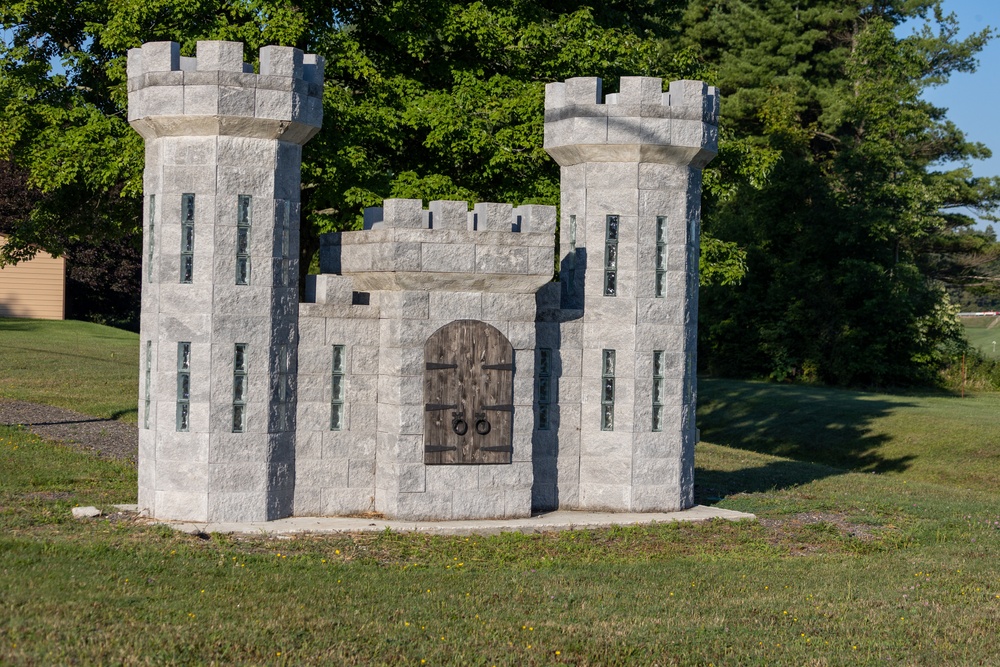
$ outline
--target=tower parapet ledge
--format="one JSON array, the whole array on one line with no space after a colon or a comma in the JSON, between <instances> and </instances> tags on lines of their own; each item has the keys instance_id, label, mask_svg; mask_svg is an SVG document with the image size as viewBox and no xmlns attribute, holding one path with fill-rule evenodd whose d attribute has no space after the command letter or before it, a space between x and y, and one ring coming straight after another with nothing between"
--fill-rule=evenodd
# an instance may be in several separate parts
<instances>
[{"instance_id":1,"label":"tower parapet ledge","mask_svg":"<svg viewBox=\"0 0 1000 667\"><path fill-rule=\"evenodd\" d=\"M425 211L420 199L385 199L383 207L365 209L365 230L324 235L321 239L321 271L352 277L355 291L431 290L499 292L531 294L552 279L554 264L554 240L556 209L552 206L528 205L517 207L501 203L478 203L471 212L464 201L433 201Z\"/></svg>"},{"instance_id":2,"label":"tower parapet ledge","mask_svg":"<svg viewBox=\"0 0 1000 667\"><path fill-rule=\"evenodd\" d=\"M700 81L683 80L670 82L668 93L662 90L663 80L656 77L621 77L620 93L608 94L602 103L602 81L595 77L580 77L546 85L544 144L546 150L562 167L587 162L645 162L689 165L701 169L717 154L719 98L718 90Z\"/></svg>"},{"instance_id":3,"label":"tower parapet ledge","mask_svg":"<svg viewBox=\"0 0 1000 667\"><path fill-rule=\"evenodd\" d=\"M128 52L129 123L146 139L167 136L223 135L275 139L302 145L317 133L321 125L324 59L292 47L266 46L260 50L260 74L254 73L252 65L243 62L243 44L238 42L198 41L196 57L181 57L177 42L151 42Z\"/></svg>"}]
</instances>

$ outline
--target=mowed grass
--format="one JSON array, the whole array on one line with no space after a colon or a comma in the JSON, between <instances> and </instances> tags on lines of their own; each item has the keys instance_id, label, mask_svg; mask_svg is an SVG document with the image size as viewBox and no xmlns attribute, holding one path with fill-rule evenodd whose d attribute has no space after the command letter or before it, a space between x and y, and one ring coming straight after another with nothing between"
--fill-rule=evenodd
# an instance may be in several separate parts
<instances>
[{"instance_id":1,"label":"mowed grass","mask_svg":"<svg viewBox=\"0 0 1000 667\"><path fill-rule=\"evenodd\" d=\"M966 317L961 319L967 338L972 346L979 349L986 357L1000 358L1000 317Z\"/></svg>"},{"instance_id":2,"label":"mowed grass","mask_svg":"<svg viewBox=\"0 0 1000 667\"><path fill-rule=\"evenodd\" d=\"M997 664L996 630L1000 625L1000 484L990 461L968 454L991 436L997 405L991 397L899 396L707 380L700 387L702 441L696 452L698 501L756 513L760 521L623 528L524 536L442 537L397 534L312 536L278 539L260 536L186 535L112 514L95 520L72 520L70 507L135 501L135 470L36 438L18 428L0 427L0 664L207 664L738 665Z\"/></svg>"},{"instance_id":3,"label":"mowed grass","mask_svg":"<svg viewBox=\"0 0 1000 667\"><path fill-rule=\"evenodd\" d=\"M139 347L137 334L105 326L77 321L58 321L0 318L0 398L42 403L75 410L98 417L134 422L137 418L138 353Z\"/></svg>"}]
</instances>

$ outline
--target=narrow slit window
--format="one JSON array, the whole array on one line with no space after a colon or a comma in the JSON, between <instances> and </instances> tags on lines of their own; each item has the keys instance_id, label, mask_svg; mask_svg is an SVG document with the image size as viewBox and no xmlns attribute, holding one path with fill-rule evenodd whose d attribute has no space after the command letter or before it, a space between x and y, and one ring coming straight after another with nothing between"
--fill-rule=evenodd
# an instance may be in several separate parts
<instances>
[{"instance_id":1,"label":"narrow slit window","mask_svg":"<svg viewBox=\"0 0 1000 667\"><path fill-rule=\"evenodd\" d=\"M606 219L606 238L604 272L604 296L616 296L618 291L617 270L618 244L620 217L617 215L608 215Z\"/></svg>"},{"instance_id":2,"label":"narrow slit window","mask_svg":"<svg viewBox=\"0 0 1000 667\"><path fill-rule=\"evenodd\" d=\"M237 433L245 433L246 425L246 407L248 391L248 362L247 355L248 345L244 343L236 343L234 349L233 407L232 415L233 419L232 432Z\"/></svg>"},{"instance_id":3,"label":"narrow slit window","mask_svg":"<svg viewBox=\"0 0 1000 667\"><path fill-rule=\"evenodd\" d=\"M605 431L614 431L614 426L615 376L615 350L610 350L604 349L602 354L601 421L601 429Z\"/></svg>"},{"instance_id":4,"label":"narrow slit window","mask_svg":"<svg viewBox=\"0 0 1000 667\"><path fill-rule=\"evenodd\" d=\"M147 282L153 282L153 270L155 243L155 207L156 195L152 193L149 197L149 202L148 217L149 221L148 230L147 255Z\"/></svg>"},{"instance_id":5,"label":"narrow slit window","mask_svg":"<svg viewBox=\"0 0 1000 667\"><path fill-rule=\"evenodd\" d=\"M330 429L334 431L343 430L346 391L345 382L345 345L334 345L332 355L331 396L331 416Z\"/></svg>"},{"instance_id":6,"label":"narrow slit window","mask_svg":"<svg viewBox=\"0 0 1000 667\"><path fill-rule=\"evenodd\" d=\"M664 362L665 362L664 351L660 350L654 350L653 355L652 400L652 431L658 432L663 430L663 396L665 385Z\"/></svg>"},{"instance_id":7,"label":"narrow slit window","mask_svg":"<svg viewBox=\"0 0 1000 667\"><path fill-rule=\"evenodd\" d=\"M152 341L146 341L145 349L144 372L144 418L143 416L144 429L150 429L151 396L152 360Z\"/></svg>"},{"instance_id":8,"label":"narrow slit window","mask_svg":"<svg viewBox=\"0 0 1000 667\"><path fill-rule=\"evenodd\" d=\"M236 257L236 274L235 281L237 285L250 285L250 241L252 198L250 195L238 195L237 218Z\"/></svg>"},{"instance_id":9,"label":"narrow slit window","mask_svg":"<svg viewBox=\"0 0 1000 667\"><path fill-rule=\"evenodd\" d=\"M191 365L191 342L178 342L177 374L176 431L190 431L190 399L191 381L190 377Z\"/></svg>"},{"instance_id":10,"label":"narrow slit window","mask_svg":"<svg viewBox=\"0 0 1000 667\"><path fill-rule=\"evenodd\" d=\"M194 229L195 215L195 194L182 194L181 244L180 253L181 264L180 269L180 283L189 284L193 282L193 266L195 233Z\"/></svg>"},{"instance_id":11,"label":"narrow slit window","mask_svg":"<svg viewBox=\"0 0 1000 667\"><path fill-rule=\"evenodd\" d=\"M538 426L539 430L549 430L550 426L550 412L552 399L551 354L551 349L547 348L539 348L538 373Z\"/></svg>"},{"instance_id":12,"label":"narrow slit window","mask_svg":"<svg viewBox=\"0 0 1000 667\"><path fill-rule=\"evenodd\" d=\"M662 216L656 218L656 222L655 293L655 297L661 298L665 296L666 288L667 249L666 238L666 218Z\"/></svg>"}]
</instances>

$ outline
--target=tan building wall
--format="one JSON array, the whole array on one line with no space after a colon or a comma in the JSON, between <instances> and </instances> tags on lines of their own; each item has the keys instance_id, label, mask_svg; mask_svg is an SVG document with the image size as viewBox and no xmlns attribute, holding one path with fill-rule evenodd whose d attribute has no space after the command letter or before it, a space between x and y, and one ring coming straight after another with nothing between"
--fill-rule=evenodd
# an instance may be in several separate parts
<instances>
[{"instance_id":1,"label":"tan building wall","mask_svg":"<svg viewBox=\"0 0 1000 667\"><path fill-rule=\"evenodd\" d=\"M16 265L9 265L0 269L0 317L34 318L41 319L65 319L65 258L53 258L49 253L39 252L33 260L21 262ZM0 234L0 246L5 242L5 237Z\"/></svg>"}]
</instances>

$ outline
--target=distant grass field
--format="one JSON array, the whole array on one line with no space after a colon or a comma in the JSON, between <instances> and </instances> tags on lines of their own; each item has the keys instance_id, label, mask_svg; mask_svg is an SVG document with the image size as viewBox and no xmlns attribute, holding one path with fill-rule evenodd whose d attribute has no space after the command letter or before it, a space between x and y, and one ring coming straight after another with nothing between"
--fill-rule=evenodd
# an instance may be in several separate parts
<instances>
[{"instance_id":1,"label":"distant grass field","mask_svg":"<svg viewBox=\"0 0 1000 667\"><path fill-rule=\"evenodd\" d=\"M944 395L895 396L816 388L704 379L700 387L702 442L695 453L698 502L757 513L760 521L623 528L525 536L443 537L398 534L315 536L275 539L258 536L191 536L114 517L75 522L68 514L73 505L135 501L135 469L41 440L18 428L0 427L0 664L695 665L997 665L996 630L1000 625L1000 497L995 426L999 405L992 394L963 399ZM65 400L94 390L81 384L53 393ZM86 331L77 340L83 355L100 357L101 339L88 353ZM0 370L15 355L0 344Z\"/></svg>"},{"instance_id":2,"label":"distant grass field","mask_svg":"<svg viewBox=\"0 0 1000 667\"><path fill-rule=\"evenodd\" d=\"M1000 358L1000 318L988 317L962 317L961 321L965 329L966 336L972 346L981 350L987 357Z\"/></svg>"},{"instance_id":3,"label":"distant grass field","mask_svg":"<svg viewBox=\"0 0 1000 667\"><path fill-rule=\"evenodd\" d=\"M138 355L139 349L137 334L101 325L71 320L59 321L0 318L0 398L42 403L75 410L98 417L134 422L137 418Z\"/></svg>"}]
</instances>

